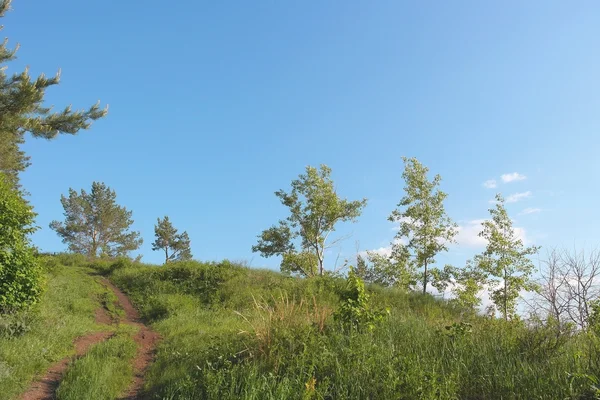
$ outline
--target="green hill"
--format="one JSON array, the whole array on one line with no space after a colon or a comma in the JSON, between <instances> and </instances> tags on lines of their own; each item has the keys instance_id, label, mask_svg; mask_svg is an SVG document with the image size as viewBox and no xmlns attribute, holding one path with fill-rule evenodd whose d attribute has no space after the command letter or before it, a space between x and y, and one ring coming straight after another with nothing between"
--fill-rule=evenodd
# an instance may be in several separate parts
<instances>
[{"instance_id":1,"label":"green hill","mask_svg":"<svg viewBox=\"0 0 600 400\"><path fill-rule=\"evenodd\" d=\"M338 312L348 297L348 280L338 277L301 279L270 271L247 268L227 261L216 263L182 262L160 267L120 260L55 267L48 274L49 289L40 306L44 311L43 324L61 326L61 334L67 341L84 332L94 329L92 299L98 299L103 288L91 274L105 275L129 296L144 321L161 335L154 362L147 371L143 391L148 398L163 399L588 399L597 398L600 363L598 338L592 334L557 335L550 327L527 327L524 323L474 315L429 296L373 286L367 287L368 305L361 312L385 315L379 322L349 324ZM34 371L39 373L47 363L33 366L7 355L6 348L27 343L31 363L44 341L56 343L55 337L41 337L34 321L34 328L10 338L6 335L0 339L1 365L10 372L20 363L29 367L18 385L0 373L0 385L14 395L16 387L24 387ZM77 379L86 381L86 368L81 368L80 376L71 374L69 386L77 386ZM66 263L70 257L60 256L60 263ZM58 356L65 353L64 347L56 350Z\"/></svg>"}]
</instances>

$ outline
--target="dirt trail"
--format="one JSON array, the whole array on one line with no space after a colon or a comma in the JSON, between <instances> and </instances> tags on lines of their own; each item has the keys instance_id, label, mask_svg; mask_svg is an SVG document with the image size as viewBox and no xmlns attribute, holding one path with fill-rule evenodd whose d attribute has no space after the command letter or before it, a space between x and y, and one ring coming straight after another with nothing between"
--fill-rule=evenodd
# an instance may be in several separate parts
<instances>
[{"instance_id":1,"label":"dirt trail","mask_svg":"<svg viewBox=\"0 0 600 400\"><path fill-rule=\"evenodd\" d=\"M133 361L134 373L134 380L132 384L121 399L131 400L140 398L141 391L144 379L144 374L154 358L155 348L160 336L141 322L137 311L130 302L129 298L107 279L103 278L102 282L107 287L111 289L117 297L120 307L124 310L126 317L120 322L130 325L137 326L139 330L134 339L138 346L138 353Z\"/></svg>"},{"instance_id":2,"label":"dirt trail","mask_svg":"<svg viewBox=\"0 0 600 400\"><path fill-rule=\"evenodd\" d=\"M114 334L113 332L94 332L78 338L74 341L75 349L75 355L71 357L67 357L53 364L47 371L43 378L35 382L29 387L28 391L23 394L21 400L50 400L55 398L55 393L64 374L70 362L84 355L92 345L99 343L106 340Z\"/></svg>"},{"instance_id":3,"label":"dirt trail","mask_svg":"<svg viewBox=\"0 0 600 400\"><path fill-rule=\"evenodd\" d=\"M102 277L102 284L113 292L118 299L119 306L125 311L125 317L119 321L114 321L102 307L95 311L95 319L97 323L109 325L118 322L138 327L138 332L133 339L139 347L136 356L133 361L134 373L134 380L121 399L127 400L140 399L141 390L143 386L143 379L147 368L153 360L156 344L160 336L141 322L138 314L126 295L122 292L107 279ZM102 342L113 336L114 332L94 332L78 338L74 341L75 355L63 359L52 365L41 379L32 383L27 391L21 396L20 400L50 400L55 399L55 393L69 365L72 361L85 355L92 345Z\"/></svg>"}]
</instances>

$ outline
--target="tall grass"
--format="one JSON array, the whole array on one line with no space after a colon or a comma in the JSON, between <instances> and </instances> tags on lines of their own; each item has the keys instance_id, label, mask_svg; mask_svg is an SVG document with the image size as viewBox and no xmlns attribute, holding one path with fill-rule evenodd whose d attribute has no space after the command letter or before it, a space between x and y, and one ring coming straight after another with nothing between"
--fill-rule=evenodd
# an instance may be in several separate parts
<instances>
[{"instance_id":1,"label":"tall grass","mask_svg":"<svg viewBox=\"0 0 600 400\"><path fill-rule=\"evenodd\" d=\"M124 266L110 270L111 279L129 293L145 317L164 338L159 347L156 362L149 371L146 388L149 397L159 399L523 399L596 399L597 378L600 374L600 346L595 335L579 334L557 340L554 330L541 327L531 328L518 321L509 322L477 316L452 307L431 297L375 287L368 288L376 307L390 307L390 315L373 330L347 330L329 316L339 305L339 292L345 281L333 278L305 280L288 277L269 271L251 270L227 263L201 263L189 262L163 267Z\"/></svg>"},{"instance_id":2,"label":"tall grass","mask_svg":"<svg viewBox=\"0 0 600 400\"><path fill-rule=\"evenodd\" d=\"M57 395L57 400L79 400L83 399L106 400L113 400L126 390L133 378L133 372L132 361L136 353L137 346L129 334L122 334L96 345L83 357L77 360L68 370L58 388Z\"/></svg>"},{"instance_id":3,"label":"tall grass","mask_svg":"<svg viewBox=\"0 0 600 400\"><path fill-rule=\"evenodd\" d=\"M51 364L73 353L73 340L77 337L93 331L106 330L106 327L98 326L94 321L94 310L100 306L99 298L104 297L110 300L112 293L106 293L106 289L83 269L62 264L61 260L54 258L46 258L42 261L46 271L47 281L44 295L39 305L29 312L11 316L0 316L0 399L12 399L27 388L36 375L43 374Z\"/></svg>"}]
</instances>

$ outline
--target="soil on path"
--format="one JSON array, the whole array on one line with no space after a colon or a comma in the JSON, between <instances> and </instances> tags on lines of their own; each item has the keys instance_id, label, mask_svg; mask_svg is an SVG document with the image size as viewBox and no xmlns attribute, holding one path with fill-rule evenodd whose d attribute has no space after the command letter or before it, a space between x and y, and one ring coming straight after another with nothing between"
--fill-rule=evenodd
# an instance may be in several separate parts
<instances>
[{"instance_id":1,"label":"soil on path","mask_svg":"<svg viewBox=\"0 0 600 400\"><path fill-rule=\"evenodd\" d=\"M124 311L126 315L124 320L121 320L122 323L135 326L139 329L133 340L138 344L138 351L133 361L134 373L134 381L121 399L132 400L141 398L144 379L144 375L148 367L152 363L155 353L155 349L160 336L145 325L141 321L138 313L131 303L128 297L107 279L103 278L102 282L107 287L111 289L117 297L120 306Z\"/></svg>"},{"instance_id":2,"label":"soil on path","mask_svg":"<svg viewBox=\"0 0 600 400\"><path fill-rule=\"evenodd\" d=\"M116 295L119 305L125 313L125 317L118 322L137 327L139 332L133 338L138 347L136 356L132 363L134 368L134 380L121 399L131 400L136 399L141 399L144 375L154 356L156 344L160 336L141 322L138 314L126 295L115 286L107 278L102 278L102 283ZM74 341L75 355L63 359L52 365L41 379L32 383L27 391L21 396L21 400L50 400L55 399L56 391L69 365L72 361L85 355L92 345L102 342L113 336L113 331L91 333L78 338ZM115 322L102 307L95 311L95 319L97 323L109 325Z\"/></svg>"},{"instance_id":3,"label":"soil on path","mask_svg":"<svg viewBox=\"0 0 600 400\"><path fill-rule=\"evenodd\" d=\"M71 357L66 357L52 365L41 379L35 382L29 387L28 391L23 394L21 400L50 400L55 398L55 393L63 376L71 361L84 355L92 345L99 343L108 339L115 333L111 332L94 332L78 338L74 341L75 351L75 355Z\"/></svg>"}]
</instances>

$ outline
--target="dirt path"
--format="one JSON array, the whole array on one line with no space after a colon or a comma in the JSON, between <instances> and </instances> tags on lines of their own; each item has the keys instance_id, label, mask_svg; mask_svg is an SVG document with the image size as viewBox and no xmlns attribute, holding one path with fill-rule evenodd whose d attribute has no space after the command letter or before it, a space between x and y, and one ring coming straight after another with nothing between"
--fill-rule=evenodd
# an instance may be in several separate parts
<instances>
[{"instance_id":1,"label":"dirt path","mask_svg":"<svg viewBox=\"0 0 600 400\"><path fill-rule=\"evenodd\" d=\"M97 323L109 325L118 322L137 327L139 332L133 338L139 347L136 356L133 361L134 373L134 380L121 399L131 400L140 398L144 375L154 356L156 344L159 339L159 335L150 329L140 321L139 315L125 294L105 278L102 278L102 284L114 293L118 299L119 306L125 311L125 317L119 321L114 321L102 307L95 311L95 319ZM63 359L52 365L41 379L32 383L27 391L21 396L20 400L51 400L55 398L56 391L69 365L72 361L85 355L92 345L102 342L113 336L115 332L94 332L78 338L74 341L75 355Z\"/></svg>"},{"instance_id":2,"label":"dirt path","mask_svg":"<svg viewBox=\"0 0 600 400\"><path fill-rule=\"evenodd\" d=\"M141 322L137 311L130 302L129 298L108 280L104 277L102 281L105 286L112 290L117 297L120 306L124 311L126 315L124 320L120 322L130 325L136 326L139 330L134 339L138 346L138 352L133 362L134 370L134 381L128 389L122 399L132 400L140 398L140 394L143 386L144 376L148 366L150 365L154 357L156 345L160 337L157 333L153 331Z\"/></svg>"},{"instance_id":3,"label":"dirt path","mask_svg":"<svg viewBox=\"0 0 600 400\"><path fill-rule=\"evenodd\" d=\"M33 383L28 390L21 397L22 400L50 400L55 398L55 393L64 374L70 362L84 355L92 345L99 343L108 339L115 333L112 332L94 332L78 338L74 341L75 349L75 355L71 357L66 357L52 365L47 371L43 378Z\"/></svg>"}]
</instances>

